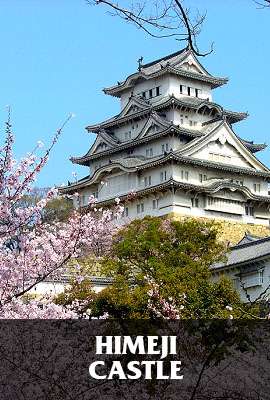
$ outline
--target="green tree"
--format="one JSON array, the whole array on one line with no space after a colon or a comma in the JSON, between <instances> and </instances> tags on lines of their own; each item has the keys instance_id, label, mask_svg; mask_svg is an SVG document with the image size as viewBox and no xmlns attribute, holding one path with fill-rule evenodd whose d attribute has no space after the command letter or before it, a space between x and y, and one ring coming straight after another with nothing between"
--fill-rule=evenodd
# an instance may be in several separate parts
<instances>
[{"instance_id":1,"label":"green tree","mask_svg":"<svg viewBox=\"0 0 270 400\"><path fill-rule=\"evenodd\" d=\"M240 300L230 281L224 278L217 282L212 282L210 268L213 263L221 259L224 253L223 244L217 240L219 225L213 222L202 222L197 220L189 219L180 222L168 219L164 220L156 217L145 217L144 219L132 221L129 225L121 229L115 237L110 255L103 259L101 269L103 274L113 279L113 283L97 295L91 303L91 309L92 315L99 316L107 313L114 318L150 318L158 316L176 318L227 318L231 315L235 317L239 316ZM88 293L87 285L83 285L87 299ZM88 290L92 290L90 285Z\"/></svg>"},{"instance_id":2,"label":"green tree","mask_svg":"<svg viewBox=\"0 0 270 400\"><path fill-rule=\"evenodd\" d=\"M67 221L73 210L73 204L71 200L63 197L57 197L47 202L49 203L45 206L44 213L44 222L48 223L57 221L59 222L63 222Z\"/></svg>"},{"instance_id":3,"label":"green tree","mask_svg":"<svg viewBox=\"0 0 270 400\"><path fill-rule=\"evenodd\" d=\"M61 196L59 196L52 199L48 202L44 208L42 213L43 221L48 223L59 222L63 222L67 221L73 210L73 204L72 200L66 198ZM35 189L31 194L25 195L21 198L20 202L18 202L18 206L28 208L26 207L34 206L41 200L45 197L45 194L48 189Z\"/></svg>"}]
</instances>

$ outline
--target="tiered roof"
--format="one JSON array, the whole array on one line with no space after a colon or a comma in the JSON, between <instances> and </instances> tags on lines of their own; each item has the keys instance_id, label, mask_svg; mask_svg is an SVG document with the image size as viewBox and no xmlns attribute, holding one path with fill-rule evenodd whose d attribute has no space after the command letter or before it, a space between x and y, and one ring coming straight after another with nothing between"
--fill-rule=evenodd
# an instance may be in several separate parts
<instances>
[{"instance_id":1,"label":"tiered roof","mask_svg":"<svg viewBox=\"0 0 270 400\"><path fill-rule=\"evenodd\" d=\"M213 89L228 82L228 78L221 78L212 76L199 62L192 51L189 49L184 49L147 64L142 65L139 67L139 71L127 77L125 81L121 82L114 86L103 89L105 93L114 96L120 97L123 92L133 88L138 80L146 80L158 78L167 74L176 75L195 80L209 83ZM188 56L192 57L196 67L196 72L186 69L185 62Z\"/></svg>"},{"instance_id":2,"label":"tiered roof","mask_svg":"<svg viewBox=\"0 0 270 400\"><path fill-rule=\"evenodd\" d=\"M185 137L190 140L208 135L215 129L223 123L220 119L204 126L199 130L184 128L180 125L176 125L160 117L156 112L152 112L149 118L142 129L137 136L130 141L124 143L114 139L113 146L103 151L95 152L96 145L98 137L87 153L81 157L72 157L71 161L76 164L85 165L89 165L89 161L99 158L105 157L116 153L120 151L131 149L141 144L153 141L160 137L171 135L177 135ZM242 139L238 137L242 144L252 153L262 150L267 147L265 144L256 144ZM159 124L160 130L151 135L145 136L141 133L145 132L150 120ZM102 129L101 129L98 134L106 143L111 144L107 139L113 137Z\"/></svg>"},{"instance_id":3,"label":"tiered roof","mask_svg":"<svg viewBox=\"0 0 270 400\"><path fill-rule=\"evenodd\" d=\"M224 262L220 262L213 265L212 270L221 270L229 268L241 267L243 266L244 268L243 272L248 272L247 266L250 266L249 272L253 271L255 266L255 271L260 265L260 261L270 257L270 237L263 238L259 238L255 240L244 243L239 244L230 248L230 251L227 255L227 260Z\"/></svg>"},{"instance_id":4,"label":"tiered roof","mask_svg":"<svg viewBox=\"0 0 270 400\"><path fill-rule=\"evenodd\" d=\"M143 197L152 193L166 191L169 189L179 189L196 193L201 193L208 194L212 195L223 189L230 189L244 194L246 198L253 201L257 201L263 203L270 204L270 196L264 196L256 195L250 191L247 187L234 183L229 180L215 181L215 182L203 185L198 185L192 184L185 182L179 182L173 179L169 179L168 181L149 187L141 189L136 191L136 198ZM89 181L89 176L84 178L75 185L61 189L62 193L66 193L75 192L80 189L91 185L93 182ZM115 203L115 195L114 197L98 202L99 206L103 206ZM118 196L121 201L129 200L130 196L129 192Z\"/></svg>"},{"instance_id":5,"label":"tiered roof","mask_svg":"<svg viewBox=\"0 0 270 400\"><path fill-rule=\"evenodd\" d=\"M130 121L134 121L139 120L148 116L154 111L158 112L173 108L179 108L186 111L193 111L202 112L208 109L213 116L220 118L225 116L229 123L236 123L248 117L248 113L244 112L237 112L224 109L223 107L213 102L207 100L189 96L179 99L172 95L163 97L160 99L151 103L137 98L131 98L128 104L121 112L121 113L101 123L87 126L87 130L90 132L99 133L100 129L110 129L125 124ZM125 113L126 109L135 101L135 105L139 102L138 110L132 113Z\"/></svg>"},{"instance_id":6,"label":"tiered roof","mask_svg":"<svg viewBox=\"0 0 270 400\"><path fill-rule=\"evenodd\" d=\"M141 97L133 95L132 89L140 79L152 79L163 74L175 74L209 83L212 88L219 86L227 82L227 78L216 78L209 74L189 49L185 49L148 64L141 65L138 72L129 76L124 82L110 88L104 89L105 93L118 97L127 90L131 91L131 95L128 102L118 115L98 124L87 126L87 130L98 134L96 141L87 153L81 157L72 157L72 162L88 166L91 160L108 156L167 135L177 135L186 137L189 141L178 150L154 157L148 158L139 155L110 160L107 164L100 167L91 175L84 178L73 184L61 189L63 193L75 191L94 184L104 175L116 170L123 170L129 172L135 172L162 165L171 162L202 167L206 169L226 171L236 174L262 177L270 181L270 170L252 154L265 148L266 144L257 144L240 138L233 132L231 124L240 121L249 115L244 112L236 112L225 109L220 105L208 100L189 96L178 98L172 95L149 101ZM159 190L166 190L170 187L181 188L192 191L213 194L224 188L240 191L249 199L266 203L270 203L270 197L254 194L247 187L234 183L229 179L211 179L200 185L178 182L171 179L158 185L136 191L137 197ZM196 153L211 140L232 144L246 161L246 167L208 160L196 157ZM183 111L196 111L197 113L208 114L210 120L203 123L201 129L190 129L166 120L162 113L168 109L179 109ZM144 126L134 139L123 143L114 136L113 129L132 121L136 121L146 119ZM157 124L159 129L153 133L147 134L147 130L152 124ZM107 144L106 150L96 151L101 143ZM225 127L225 134L218 131ZM120 198L126 198L129 194L123 194ZM105 200L106 204L114 199ZM194 69L187 69L188 65Z\"/></svg>"}]
</instances>

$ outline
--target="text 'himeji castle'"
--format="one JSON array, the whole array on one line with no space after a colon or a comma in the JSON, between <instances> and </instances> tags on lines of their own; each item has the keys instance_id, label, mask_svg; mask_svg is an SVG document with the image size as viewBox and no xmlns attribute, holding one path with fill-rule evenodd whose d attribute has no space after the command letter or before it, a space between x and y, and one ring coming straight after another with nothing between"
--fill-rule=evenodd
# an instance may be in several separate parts
<instances>
[{"instance_id":1,"label":"text 'himeji castle'","mask_svg":"<svg viewBox=\"0 0 270 400\"><path fill-rule=\"evenodd\" d=\"M79 192L82 202L86 205L91 194L97 198L99 206L114 204L116 197L120 198L125 207L123 221L147 215L163 216L170 213L190 216L228 219L241 222L268 225L270 216L268 186L270 170L253 155L267 146L263 144L255 144L237 136L233 129L234 124L247 117L246 113L227 110L213 101L212 90L226 83L227 79L212 76L201 64L191 50L187 48L153 62L139 66L139 70L114 86L104 89L104 93L120 98L121 110L119 114L101 123L87 127L88 132L94 132L97 136L93 145L83 157L73 157L71 162L86 166L89 172L86 177L62 189L62 193Z\"/></svg>"}]
</instances>

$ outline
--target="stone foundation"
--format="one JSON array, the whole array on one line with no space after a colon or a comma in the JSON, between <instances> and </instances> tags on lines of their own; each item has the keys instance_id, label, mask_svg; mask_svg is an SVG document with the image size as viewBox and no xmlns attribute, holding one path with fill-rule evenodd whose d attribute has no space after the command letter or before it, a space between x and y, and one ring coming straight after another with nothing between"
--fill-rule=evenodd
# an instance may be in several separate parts
<instances>
[{"instance_id":1,"label":"stone foundation","mask_svg":"<svg viewBox=\"0 0 270 400\"><path fill-rule=\"evenodd\" d=\"M230 245L234 245L238 243L244 236L247 232L255 236L261 237L270 236L270 228L266 226L262 225L256 225L233 222L219 219L213 220L221 226L219 238L220 240L228 242ZM169 216L178 221L185 219L192 217L182 216L178 214L173 213L169 215ZM196 219L209 222L209 219L197 217Z\"/></svg>"}]
</instances>

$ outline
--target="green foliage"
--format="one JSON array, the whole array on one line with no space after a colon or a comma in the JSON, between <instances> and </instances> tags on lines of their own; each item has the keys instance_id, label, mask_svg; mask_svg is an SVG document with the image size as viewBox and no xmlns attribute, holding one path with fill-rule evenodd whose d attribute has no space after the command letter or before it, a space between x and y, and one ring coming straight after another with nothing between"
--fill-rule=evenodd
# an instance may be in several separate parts
<instances>
[{"instance_id":1,"label":"green foliage","mask_svg":"<svg viewBox=\"0 0 270 400\"><path fill-rule=\"evenodd\" d=\"M111 256L103 261L104 274L113 278L114 282L112 286L100 294L97 303L101 312L107 311L115 316L119 313L121 317L129 318L134 316L151 317L151 312L148 308L149 292L152 283L157 284L159 288L159 295L167 301L174 304L177 309L183 308L180 315L184 318L228 318L231 313L227 311L226 306L233 306L239 303L239 298L229 281L224 278L216 283L211 281L210 266L222 258L224 253L224 246L216 240L219 226L215 223L188 219L181 221L164 220L153 217L146 217L142 220L135 220L119 232L114 241Z\"/></svg>"},{"instance_id":2,"label":"green foliage","mask_svg":"<svg viewBox=\"0 0 270 400\"><path fill-rule=\"evenodd\" d=\"M58 197L49 201L44 210L44 214L43 221L49 223L57 221L60 222L65 222L71 214L73 209L73 206L72 201L63 197Z\"/></svg>"},{"instance_id":3,"label":"green foliage","mask_svg":"<svg viewBox=\"0 0 270 400\"><path fill-rule=\"evenodd\" d=\"M229 318L232 314L234 318L241 316L239 296L228 279L224 278L217 282L212 282L210 268L213 263L222 259L225 250L222 243L217 240L219 225L213 222L205 222L189 219L181 221L166 220L154 217L146 217L141 220L134 220L130 224L119 230L114 239L110 255L103 259L101 266L101 271L103 275L113 278L113 283L101 292L90 298L91 315L100 316L106 313L115 318L153 318L156 314L149 306L150 294L154 287L158 287L160 298L173 305L177 310L181 310L181 318ZM156 302L154 307L163 315L162 305ZM89 300L87 289L84 296ZM232 311L225 308L228 306L233 307ZM76 287L69 289L75 293Z\"/></svg>"},{"instance_id":4,"label":"green foliage","mask_svg":"<svg viewBox=\"0 0 270 400\"><path fill-rule=\"evenodd\" d=\"M85 314L89 309L97 296L92 288L92 284L91 280L86 278L81 282L79 282L75 279L70 282L70 286L66 288L66 290L58 295L55 301L56 304L64 306L72 306L73 309L77 311L79 315Z\"/></svg>"},{"instance_id":5,"label":"green foliage","mask_svg":"<svg viewBox=\"0 0 270 400\"><path fill-rule=\"evenodd\" d=\"M68 219L71 214L73 210L73 205L72 200L62 197L57 197L47 202L49 203L44 207L43 212L43 221L47 223L58 222L64 222ZM40 190L36 189L31 195L24 195L18 204L18 206L27 208L28 207L36 205L43 197L44 199L44 193Z\"/></svg>"}]
</instances>

